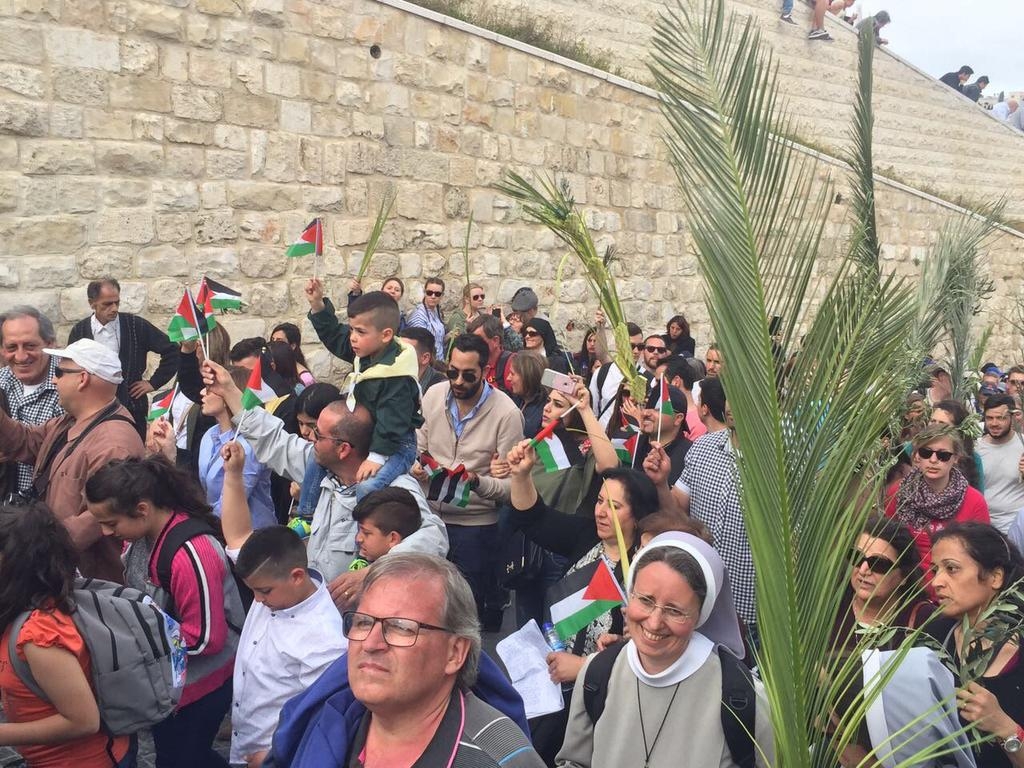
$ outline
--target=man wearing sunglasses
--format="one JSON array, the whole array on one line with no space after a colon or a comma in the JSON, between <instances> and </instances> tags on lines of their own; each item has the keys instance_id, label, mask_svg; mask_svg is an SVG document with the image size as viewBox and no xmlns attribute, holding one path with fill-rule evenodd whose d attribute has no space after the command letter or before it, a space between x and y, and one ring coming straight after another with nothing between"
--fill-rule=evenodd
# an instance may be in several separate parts
<instances>
[{"instance_id":1,"label":"man wearing sunglasses","mask_svg":"<svg viewBox=\"0 0 1024 768\"><path fill-rule=\"evenodd\" d=\"M505 456L523 436L523 415L510 397L485 381L484 372L489 356L488 345L478 336L467 332L454 338L447 371L448 384L433 387L424 394L422 405L424 423L417 433L418 450L431 456L440 468L455 469L462 464L466 470L471 491L467 499L454 503L437 500L429 501L430 506L446 523L450 544L450 557L470 583L486 631L500 629L505 595L498 587L493 555L498 546L497 507L510 497L510 481L490 477L490 463L493 456ZM418 463L412 470L429 496L431 480Z\"/></svg>"},{"instance_id":2,"label":"man wearing sunglasses","mask_svg":"<svg viewBox=\"0 0 1024 768\"><path fill-rule=\"evenodd\" d=\"M599 314L596 326L595 340L599 358L603 363L591 380L590 385L592 408L602 426L606 427L614 410L614 405L623 376L617 364L611 360L605 335L603 314ZM641 356L645 346L642 329L636 323L628 322L627 327L633 360L639 371L641 367Z\"/></svg>"},{"instance_id":3,"label":"man wearing sunglasses","mask_svg":"<svg viewBox=\"0 0 1024 768\"><path fill-rule=\"evenodd\" d=\"M389 768L414 765L460 768L542 768L543 763L528 741L522 702L495 664L481 652L480 626L469 584L450 562L420 554L401 554L384 557L369 568L354 609L342 614L350 649L307 691L291 701L284 711L273 741L270 763L295 768Z\"/></svg>"},{"instance_id":4,"label":"man wearing sunglasses","mask_svg":"<svg viewBox=\"0 0 1024 768\"><path fill-rule=\"evenodd\" d=\"M37 426L22 424L0 412L0 460L16 460L35 464L32 484L23 497L41 499L66 526L80 555L79 569L84 576L122 582L123 576L119 542L105 536L85 505L83 495L85 480L111 460L143 456L144 447L131 414L117 401L117 391L123 380L121 362L116 353L93 339L82 339L63 349L45 349L41 351L56 360L53 377L60 404L67 413Z\"/></svg>"}]
</instances>

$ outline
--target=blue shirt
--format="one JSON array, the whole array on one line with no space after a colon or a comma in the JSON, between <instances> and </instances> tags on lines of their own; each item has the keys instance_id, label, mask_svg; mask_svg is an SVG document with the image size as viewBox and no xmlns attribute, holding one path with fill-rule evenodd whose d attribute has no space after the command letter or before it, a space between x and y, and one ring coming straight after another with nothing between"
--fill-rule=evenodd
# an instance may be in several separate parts
<instances>
[{"instance_id":1,"label":"blue shirt","mask_svg":"<svg viewBox=\"0 0 1024 768\"><path fill-rule=\"evenodd\" d=\"M477 413L492 391L492 387L484 380L479 399L475 406L468 412L464 418L460 418L457 402L452 393L450 391L447 397L447 403L456 438L461 438L462 433L465 426Z\"/></svg>"},{"instance_id":2,"label":"blue shirt","mask_svg":"<svg viewBox=\"0 0 1024 768\"><path fill-rule=\"evenodd\" d=\"M253 529L257 529L277 524L276 513L271 494L271 469L258 462L251 447L242 437L235 437L234 429L223 433L216 423L203 436L199 447L198 468L200 481L206 493L207 502L213 507L213 513L220 518L224 476L224 466L220 449L228 442L234 440L243 448L245 455L243 478Z\"/></svg>"}]
</instances>

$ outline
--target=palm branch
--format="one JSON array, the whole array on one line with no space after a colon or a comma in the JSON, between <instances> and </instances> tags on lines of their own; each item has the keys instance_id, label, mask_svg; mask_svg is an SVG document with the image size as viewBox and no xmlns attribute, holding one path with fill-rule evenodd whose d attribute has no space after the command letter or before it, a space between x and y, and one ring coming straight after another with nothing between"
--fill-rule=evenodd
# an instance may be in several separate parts
<instances>
[{"instance_id":1,"label":"palm branch","mask_svg":"<svg viewBox=\"0 0 1024 768\"><path fill-rule=\"evenodd\" d=\"M577 208L567 180L541 179L536 186L515 172L507 171L503 181L496 185L497 189L518 202L524 215L545 226L569 247L570 251L580 260L587 283L598 300L613 333L615 344L614 361L622 372L633 398L638 402L643 402L647 394L647 382L638 372L632 357L627 323L610 270L614 255L613 248L608 248L603 255L599 254L582 214Z\"/></svg>"},{"instance_id":2,"label":"palm branch","mask_svg":"<svg viewBox=\"0 0 1024 768\"><path fill-rule=\"evenodd\" d=\"M652 72L662 95L662 110L668 125L666 142L684 201L705 284L712 326L727 360L722 375L735 425L744 515L755 566L761 648L757 659L771 709L778 766L834 766L830 750L813 748L822 741L821 726L835 712L839 722L829 743L837 749L852 739L871 697L866 694L860 706L837 712L837 704L871 638L865 635L851 655L834 654L830 637L849 569L848 552L871 506L859 500L877 495L882 477L881 436L891 424L919 364L921 349L933 338L926 311L944 274L934 270L916 291L908 281L880 275L872 186L870 92L860 94L855 121L854 198L858 219L851 248L819 292L823 297L811 313L812 274L822 252L821 235L831 191L831 181L819 182L816 160L783 139L790 125L776 87L777 69L752 22L726 16L722 0L709 0L701 14L681 5L664 12L655 30ZM783 350L793 349L799 329L807 329L791 376L779 387L767 320L773 314L783 317ZM860 88L869 90L871 45L861 44Z\"/></svg>"},{"instance_id":3,"label":"palm branch","mask_svg":"<svg viewBox=\"0 0 1024 768\"><path fill-rule=\"evenodd\" d=\"M375 222L365 246L356 279L360 283L374 255L385 225L387 221L396 198L395 193L387 194L381 202Z\"/></svg>"}]
</instances>

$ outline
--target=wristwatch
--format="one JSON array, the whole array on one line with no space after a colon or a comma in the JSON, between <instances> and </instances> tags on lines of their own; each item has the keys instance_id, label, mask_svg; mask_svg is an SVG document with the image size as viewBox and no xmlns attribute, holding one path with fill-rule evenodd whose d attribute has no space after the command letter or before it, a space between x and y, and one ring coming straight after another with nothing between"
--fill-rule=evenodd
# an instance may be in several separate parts
<instances>
[{"instance_id":1,"label":"wristwatch","mask_svg":"<svg viewBox=\"0 0 1024 768\"><path fill-rule=\"evenodd\" d=\"M1014 754L1021 750L1024 739L1024 727L1017 725L1016 731L1013 735L1002 741L1001 745L1003 750L1009 754Z\"/></svg>"}]
</instances>

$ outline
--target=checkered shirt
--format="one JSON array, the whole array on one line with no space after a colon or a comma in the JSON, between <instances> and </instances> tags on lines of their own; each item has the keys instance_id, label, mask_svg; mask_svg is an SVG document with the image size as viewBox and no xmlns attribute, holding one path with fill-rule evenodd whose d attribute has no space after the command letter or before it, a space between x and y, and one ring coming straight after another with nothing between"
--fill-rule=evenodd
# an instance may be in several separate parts
<instances>
[{"instance_id":1,"label":"checkered shirt","mask_svg":"<svg viewBox=\"0 0 1024 768\"><path fill-rule=\"evenodd\" d=\"M57 365L57 359L51 357L50 366L46 383L30 394L26 395L24 387L8 366L0 370L0 390L4 391L8 400L12 419L28 425L37 425L42 424L54 417L64 414L64 410L59 404L58 394L54 385L54 370ZM17 462L17 490L23 491L31 485L34 471L34 465Z\"/></svg>"},{"instance_id":2,"label":"checkered shirt","mask_svg":"<svg viewBox=\"0 0 1024 768\"><path fill-rule=\"evenodd\" d=\"M684 486L690 497L690 516L707 526L713 537L716 549L722 558L728 570L736 609L741 618L750 626L756 623L754 566L741 505L741 487L735 452L730 442L731 430L725 429L704 434L694 442L687 453L685 467L677 483L677 487Z\"/></svg>"}]
</instances>

